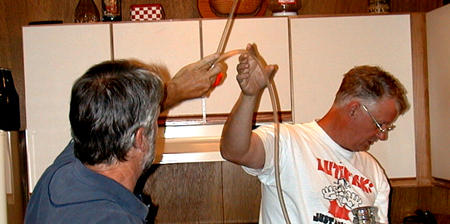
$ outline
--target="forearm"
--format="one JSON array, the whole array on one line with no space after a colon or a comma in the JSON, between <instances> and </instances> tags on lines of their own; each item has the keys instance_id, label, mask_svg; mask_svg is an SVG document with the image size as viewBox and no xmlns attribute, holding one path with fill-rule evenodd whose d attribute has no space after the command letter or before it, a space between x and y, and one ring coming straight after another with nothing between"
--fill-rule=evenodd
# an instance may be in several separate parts
<instances>
[{"instance_id":1,"label":"forearm","mask_svg":"<svg viewBox=\"0 0 450 224\"><path fill-rule=\"evenodd\" d=\"M260 98L261 94L257 94L256 96L248 96L241 94L225 124L223 129L220 148L223 158L235 163L252 167L254 162L250 151L251 147L251 140L253 119L253 115Z\"/></svg>"},{"instance_id":2,"label":"forearm","mask_svg":"<svg viewBox=\"0 0 450 224\"><path fill-rule=\"evenodd\" d=\"M165 83L165 97L162 103L161 108L162 111L170 109L173 107L186 100L198 98L206 95L212 88L217 75L225 68L220 62L211 68L211 66L218 57L218 54L213 54L206 57L197 62L185 66L178 71L169 81Z\"/></svg>"},{"instance_id":3,"label":"forearm","mask_svg":"<svg viewBox=\"0 0 450 224\"><path fill-rule=\"evenodd\" d=\"M165 85L164 94L164 98L161 104L161 111L164 111L169 109L173 107L178 104L184 100L180 98L180 94L177 93L177 88L175 83L168 81Z\"/></svg>"}]
</instances>

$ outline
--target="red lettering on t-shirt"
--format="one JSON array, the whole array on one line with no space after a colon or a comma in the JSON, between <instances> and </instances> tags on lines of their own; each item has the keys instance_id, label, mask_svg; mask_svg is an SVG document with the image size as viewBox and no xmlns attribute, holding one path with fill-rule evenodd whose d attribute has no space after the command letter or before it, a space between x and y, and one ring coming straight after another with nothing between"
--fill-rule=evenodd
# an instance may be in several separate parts
<instances>
[{"instance_id":1,"label":"red lettering on t-shirt","mask_svg":"<svg viewBox=\"0 0 450 224\"><path fill-rule=\"evenodd\" d=\"M365 192L367 193L371 193L374 186L374 184L368 179L357 175L353 175L345 166L336 164L336 163L332 161L324 160L317 158L318 165L317 168L318 170L323 172L337 179L344 179L352 183L352 185L356 186L360 188Z\"/></svg>"}]
</instances>

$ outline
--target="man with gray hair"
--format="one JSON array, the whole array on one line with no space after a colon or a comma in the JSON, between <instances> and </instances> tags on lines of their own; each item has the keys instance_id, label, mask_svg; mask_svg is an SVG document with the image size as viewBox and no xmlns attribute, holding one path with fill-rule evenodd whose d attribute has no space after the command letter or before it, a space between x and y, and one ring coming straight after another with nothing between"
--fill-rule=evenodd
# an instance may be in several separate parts
<instances>
[{"instance_id":1,"label":"man with gray hair","mask_svg":"<svg viewBox=\"0 0 450 224\"><path fill-rule=\"evenodd\" d=\"M155 155L155 138L157 130L157 120L161 108L167 109L184 100L202 96L213 88L215 78L224 67L220 65L211 68L211 64L219 57L218 53L206 57L198 62L185 66L165 85L159 76L159 70L136 61L123 60L103 62L92 67L74 83L72 90L69 115L73 139L41 177L33 192L26 212L25 223L145 223L148 209L133 193L137 181L145 169L151 165Z\"/></svg>"},{"instance_id":2,"label":"man with gray hair","mask_svg":"<svg viewBox=\"0 0 450 224\"><path fill-rule=\"evenodd\" d=\"M327 113L320 119L304 124L280 124L279 152L280 176L287 212L292 223L352 223L352 209L365 206L374 206L378 208L377 223L388 223L389 184L383 170L374 158L367 152L372 144L379 140L387 140L389 132L395 128L394 121L409 108L405 90L401 83L390 74L375 66L364 65L353 68L345 74L333 104ZM239 59L237 80L242 91L223 129L221 143L221 154L227 160L243 166L245 171L258 177L262 185L262 198L259 223L284 223L284 218L277 194L274 170L274 137L275 133L273 125L263 125L252 131L252 118L266 84L275 71L275 66L270 65L260 68L252 54L257 55L256 48L250 46L246 49L251 53L242 54Z\"/></svg>"}]
</instances>

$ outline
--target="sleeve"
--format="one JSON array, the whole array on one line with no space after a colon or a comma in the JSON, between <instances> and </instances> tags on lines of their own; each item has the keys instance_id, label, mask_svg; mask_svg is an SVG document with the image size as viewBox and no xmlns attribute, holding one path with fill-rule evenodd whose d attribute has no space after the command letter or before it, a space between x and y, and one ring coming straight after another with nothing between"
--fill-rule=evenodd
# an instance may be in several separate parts
<instances>
[{"instance_id":1,"label":"sleeve","mask_svg":"<svg viewBox=\"0 0 450 224\"><path fill-rule=\"evenodd\" d=\"M379 220L377 220L377 223L389 223L388 218L389 198L390 191L390 187L387 179L385 174L384 174L383 170L380 170L380 174L379 187L377 190L377 195L374 204L378 209L378 213L377 216Z\"/></svg>"},{"instance_id":2,"label":"sleeve","mask_svg":"<svg viewBox=\"0 0 450 224\"><path fill-rule=\"evenodd\" d=\"M272 125L265 125L257 128L258 129L253 130L253 133L259 136L259 137L263 143L265 152L265 160L264 167L261 169L254 169L243 166L241 167L245 170L244 171L251 175L255 176L259 176L265 174L269 174L274 172L273 158L274 156L273 148L274 142L274 126Z\"/></svg>"},{"instance_id":3,"label":"sleeve","mask_svg":"<svg viewBox=\"0 0 450 224\"><path fill-rule=\"evenodd\" d=\"M274 184L274 175L275 171L274 162L274 144L275 140L274 126L272 123L271 125L267 125L261 126L254 130L253 133L257 134L260 138L263 143L265 152L265 161L263 169L254 169L243 166L244 171L253 176L257 176L262 183L267 184ZM280 168L282 171L285 165L287 145L290 141L290 134L288 126L285 124L280 124L280 137L279 141L280 143L279 148Z\"/></svg>"}]
</instances>

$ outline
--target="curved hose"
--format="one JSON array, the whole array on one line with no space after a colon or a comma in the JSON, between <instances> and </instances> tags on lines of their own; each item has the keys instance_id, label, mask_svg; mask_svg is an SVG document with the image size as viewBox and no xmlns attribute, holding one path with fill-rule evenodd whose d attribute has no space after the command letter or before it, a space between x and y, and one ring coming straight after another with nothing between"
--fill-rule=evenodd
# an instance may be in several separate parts
<instances>
[{"instance_id":1,"label":"curved hose","mask_svg":"<svg viewBox=\"0 0 450 224\"><path fill-rule=\"evenodd\" d=\"M282 190L281 185L280 175L279 152L279 128L280 124L278 115L279 111L278 104L278 100L276 97L274 88L272 83L268 78L266 81L272 105L273 110L274 128L275 135L274 136L274 159L275 173L275 177L277 192L280 204L282 211L286 224L291 224L286 207ZM245 53L247 52L247 50L241 49L237 49L225 53L220 56L213 65L213 66L217 63L225 60L235 55ZM253 54L249 54L257 61L259 67L263 70L264 66L260 60Z\"/></svg>"},{"instance_id":2,"label":"curved hose","mask_svg":"<svg viewBox=\"0 0 450 224\"><path fill-rule=\"evenodd\" d=\"M278 106L277 101L278 100L275 95L275 91L273 87L273 84L268 81L268 85L267 85L272 104L274 121L274 130L275 134L274 137L275 141L274 148L274 156L275 176L276 186L280 204L283 214L285 220L287 224L291 223L289 218L282 191L281 184L280 175L279 152L279 136L280 132L279 127L280 123L279 122L278 112L279 110Z\"/></svg>"}]
</instances>

